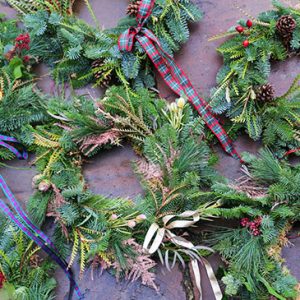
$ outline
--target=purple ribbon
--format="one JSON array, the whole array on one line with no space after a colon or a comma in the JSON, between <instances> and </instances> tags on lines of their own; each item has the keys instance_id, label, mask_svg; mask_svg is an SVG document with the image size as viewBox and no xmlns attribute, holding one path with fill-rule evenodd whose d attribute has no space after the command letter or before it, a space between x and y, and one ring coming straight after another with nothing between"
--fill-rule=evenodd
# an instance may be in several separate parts
<instances>
[{"instance_id":1,"label":"purple ribbon","mask_svg":"<svg viewBox=\"0 0 300 300\"><path fill-rule=\"evenodd\" d=\"M65 260L61 258L59 252L51 240L39 229L30 221L27 215L22 208L7 185L5 181L0 174L0 187L21 219L26 225L26 226L18 219L4 202L4 201L0 199L0 208L8 218L12 221L32 240L48 254L63 270L70 282L70 289L69 298L70 300L74 289L79 299L83 299L83 296L74 278L72 271L68 268L68 264Z\"/></svg>"},{"instance_id":2,"label":"purple ribbon","mask_svg":"<svg viewBox=\"0 0 300 300\"><path fill-rule=\"evenodd\" d=\"M28 157L28 154L25 149L24 151L23 149L22 153L17 149L11 145L5 142L15 143L19 143L18 140L12 137L7 136L3 135L0 134L0 146L2 146L6 148L16 155L17 158L20 159L25 159L25 161Z\"/></svg>"}]
</instances>

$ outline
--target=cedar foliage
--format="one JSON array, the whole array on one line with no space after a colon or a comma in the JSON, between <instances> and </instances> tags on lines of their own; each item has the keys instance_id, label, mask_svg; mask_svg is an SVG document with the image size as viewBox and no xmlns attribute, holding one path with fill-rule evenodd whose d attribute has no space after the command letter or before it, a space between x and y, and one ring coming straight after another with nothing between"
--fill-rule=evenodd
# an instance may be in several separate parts
<instances>
[{"instance_id":1,"label":"cedar foliage","mask_svg":"<svg viewBox=\"0 0 300 300\"><path fill-rule=\"evenodd\" d=\"M76 0L46 0L48 1L40 0L7 0L8 4L10 5L16 10L20 13L26 15L24 14L34 13L39 10L44 10L52 12L53 11L60 13L62 15L68 15L73 13L72 10L73 5L75 1Z\"/></svg>"},{"instance_id":2,"label":"cedar foliage","mask_svg":"<svg viewBox=\"0 0 300 300\"><path fill-rule=\"evenodd\" d=\"M5 279L3 288L0 289L0 299L22 299L45 300L55 299L53 293L56 286L56 281L50 276L53 273L54 265L46 260L41 259L39 256L39 247L34 247L34 243L29 241L22 232L11 223L5 219L3 215L0 215L0 233L1 237L0 244L0 272L4 274Z\"/></svg>"}]
</instances>

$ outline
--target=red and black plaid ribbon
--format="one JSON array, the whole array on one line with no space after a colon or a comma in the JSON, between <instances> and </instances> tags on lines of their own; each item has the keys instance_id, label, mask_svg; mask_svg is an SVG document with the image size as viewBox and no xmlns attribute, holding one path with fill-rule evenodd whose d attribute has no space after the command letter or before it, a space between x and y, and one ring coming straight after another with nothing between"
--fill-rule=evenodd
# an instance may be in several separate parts
<instances>
[{"instance_id":1,"label":"red and black plaid ribbon","mask_svg":"<svg viewBox=\"0 0 300 300\"><path fill-rule=\"evenodd\" d=\"M209 128L219 140L224 150L233 157L242 161L240 156L234 147L232 142L225 131L211 111L210 107L206 101L200 98L190 81L183 71L175 62L173 58L162 49L159 41L152 31L144 27L144 25L151 14L154 6L155 0L142 0L139 9L137 17L138 27L131 27L120 35L118 43L120 51L132 51L135 41L138 41L145 51L167 84L176 94L180 96L184 94L197 111L201 116L206 124Z\"/></svg>"}]
</instances>

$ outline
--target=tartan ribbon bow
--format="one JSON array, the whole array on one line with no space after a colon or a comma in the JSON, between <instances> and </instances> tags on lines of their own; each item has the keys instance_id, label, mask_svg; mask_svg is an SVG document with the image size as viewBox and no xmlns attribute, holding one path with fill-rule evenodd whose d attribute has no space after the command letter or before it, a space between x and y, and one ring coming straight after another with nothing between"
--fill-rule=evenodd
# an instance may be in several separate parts
<instances>
[{"instance_id":1,"label":"tartan ribbon bow","mask_svg":"<svg viewBox=\"0 0 300 300\"><path fill-rule=\"evenodd\" d=\"M225 131L211 111L210 106L201 98L199 96L188 78L181 68L177 65L172 57L162 49L159 41L152 31L144 27L144 26L151 14L154 6L155 0L142 0L139 9L137 17L137 27L131 27L120 35L118 42L118 44L120 51L132 51L135 41L137 41L143 48L168 86L179 96L185 95L203 119L206 124L220 142L224 150L233 157L241 161L242 163L241 157L235 149L232 142Z\"/></svg>"},{"instance_id":2,"label":"tartan ribbon bow","mask_svg":"<svg viewBox=\"0 0 300 300\"><path fill-rule=\"evenodd\" d=\"M213 249L205 246L196 246L191 242L181 236L178 236L172 232L172 229L181 228L187 228L192 226L200 220L200 215L199 211L186 211L178 215L167 215L162 218L163 227L160 227L157 223L153 223L150 227L146 235L143 246L144 250L151 254L152 254L159 250L160 246L166 240L171 242L176 246L180 247L181 251L191 257L191 264L194 275L197 288L200 294L200 300L203 300L203 296L201 282L201 274L198 263L199 262L203 265L206 271L216 300L222 300L222 293L214 272L209 262L204 258L200 256L197 251L201 249L213 252L215 251Z\"/></svg>"}]
</instances>

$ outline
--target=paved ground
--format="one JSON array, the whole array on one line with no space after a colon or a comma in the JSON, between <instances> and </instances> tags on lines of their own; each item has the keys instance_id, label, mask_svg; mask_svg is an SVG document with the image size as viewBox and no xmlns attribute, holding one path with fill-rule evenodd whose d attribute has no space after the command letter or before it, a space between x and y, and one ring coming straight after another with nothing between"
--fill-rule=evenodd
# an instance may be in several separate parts
<instances>
[{"instance_id":1,"label":"paved ground","mask_svg":"<svg viewBox=\"0 0 300 300\"><path fill-rule=\"evenodd\" d=\"M215 49L221 41L207 42L209 37L219 33L234 25L237 19L244 17L240 11L234 7L235 0L210 0L204 1L196 0L197 3L205 13L203 21L192 27L192 34L188 43L176 57L177 62L182 66L201 95L208 96L210 89L214 86L216 74L222 62L216 53ZM176 268L170 273L162 268L158 268L157 275L157 281L161 289L160 294L137 283L116 283L114 277L107 273L95 277L95 281L91 281L90 272L86 273L85 277L80 283L81 288L86 292L86 300L119 300L161 299L170 300L197 299L197 295L193 296L189 282L181 270ZM101 153L92 160L87 162L84 169L85 176L93 191L110 196L134 197L141 192L141 188L131 169L131 160L135 158L135 155L128 145L124 147ZM0 169L1 174L6 178L8 183L19 200L25 204L32 191L31 186L31 179L35 172L26 162L13 161L13 166L25 168L17 171L12 169ZM90 0L100 23L106 28L114 26L119 18L123 16L127 5L127 0ZM300 70L297 57L284 63L274 65L271 80L279 95L284 92ZM300 264L297 254L300 248L300 239L293 240L295 246L285 249L284 254L287 260L287 264L293 273L300 279ZM220 153L220 161L218 168L221 173L230 178L236 178L239 173L239 163L227 156L217 149ZM271 8L270 0L239 0L239 6L254 16L260 12ZM236 144L239 151L245 151L256 152L260 145L251 142L245 137L241 137ZM57 300L64 300L68 284L63 274L59 270L56 275L59 282L59 287L57 291ZM79 16L92 23L92 21L84 4L79 2L76 8ZM173 95L160 80L159 85L162 96L172 99ZM215 300L205 280L203 300ZM51 85L47 79L39 84L46 92L51 92ZM96 97L102 94L101 90L86 89L82 92L87 92ZM10 17L15 13L0 3L1 11L6 11ZM215 267L218 261L217 257L212 257L211 261ZM40 67L38 72L42 74L47 71Z\"/></svg>"}]
</instances>

